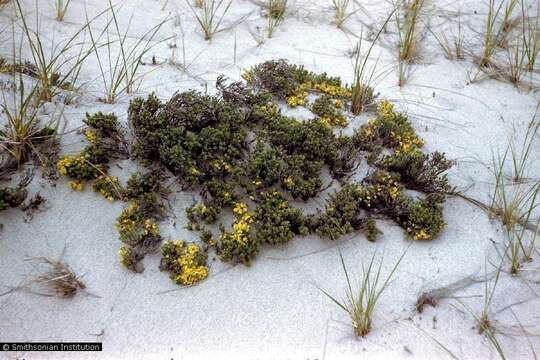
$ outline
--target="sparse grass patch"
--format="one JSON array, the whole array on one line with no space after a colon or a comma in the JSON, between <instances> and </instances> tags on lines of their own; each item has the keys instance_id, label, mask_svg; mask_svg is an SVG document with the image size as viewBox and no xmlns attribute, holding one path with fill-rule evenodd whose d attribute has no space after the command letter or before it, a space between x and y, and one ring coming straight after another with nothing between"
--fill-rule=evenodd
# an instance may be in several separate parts
<instances>
[{"instance_id":1,"label":"sparse grass patch","mask_svg":"<svg viewBox=\"0 0 540 360\"><path fill-rule=\"evenodd\" d=\"M381 272L384 261L384 257L381 258L378 268L373 267L375 259L376 252L372 257L367 268L362 263L362 275L357 289L354 289L341 252L339 252L341 263L346 280L347 287L345 300L338 300L323 289L319 289L340 308L347 313L350 318L355 335L359 337L364 337L371 331L374 312L381 296L388 286L394 274L406 253L401 256L385 279L382 276Z\"/></svg>"},{"instance_id":2,"label":"sparse grass patch","mask_svg":"<svg viewBox=\"0 0 540 360\"><path fill-rule=\"evenodd\" d=\"M71 91L76 89L76 85L82 65L91 52L91 50L84 50L83 44L77 42L81 34L90 29L89 24L92 22L89 20L64 42L61 45L53 46L52 51L48 50L40 33L39 15L36 19L36 29L31 29L26 20L26 15L21 6L20 0L15 1L18 16L21 20L24 37L28 44L32 57L32 76L39 80L40 86L39 96L42 101L50 101L62 90L67 90ZM76 55L70 55L74 47L78 46L79 50ZM36 13L39 14L38 6L36 1Z\"/></svg>"},{"instance_id":3,"label":"sparse grass patch","mask_svg":"<svg viewBox=\"0 0 540 360\"><path fill-rule=\"evenodd\" d=\"M345 22L354 12L349 13L348 10L350 0L332 0L332 5L334 12L334 19L335 23L338 28L342 28L342 27Z\"/></svg>"},{"instance_id":4,"label":"sparse grass patch","mask_svg":"<svg viewBox=\"0 0 540 360\"><path fill-rule=\"evenodd\" d=\"M287 7L287 0L268 0L268 6L267 4L268 12L268 21L267 34L268 38L271 38L276 28L283 22L285 18L285 14Z\"/></svg>"},{"instance_id":5,"label":"sparse grass patch","mask_svg":"<svg viewBox=\"0 0 540 360\"><path fill-rule=\"evenodd\" d=\"M222 22L232 3L232 0L228 2L224 0L206 0L202 1L201 12L200 14L196 11L188 0L186 2L192 11L202 31L205 40L209 41L218 33L226 30L227 28L221 27Z\"/></svg>"},{"instance_id":6,"label":"sparse grass patch","mask_svg":"<svg viewBox=\"0 0 540 360\"><path fill-rule=\"evenodd\" d=\"M55 0L56 18L57 21L63 21L68 9L71 0Z\"/></svg>"},{"instance_id":7,"label":"sparse grass patch","mask_svg":"<svg viewBox=\"0 0 540 360\"><path fill-rule=\"evenodd\" d=\"M523 45L527 60L527 71L532 72L535 68L536 61L540 48L540 5L536 4L536 13L533 15L530 14L524 1L525 0L521 0L522 16L522 31Z\"/></svg>"},{"instance_id":8,"label":"sparse grass patch","mask_svg":"<svg viewBox=\"0 0 540 360\"><path fill-rule=\"evenodd\" d=\"M147 55L154 46L167 39L159 40L155 40L161 28L166 20L160 22L146 31L142 36L133 42L128 36L130 25L126 28L125 32L121 32L116 11L110 0L108 10L112 16L103 29L99 34L95 34L91 27L88 27L88 31L92 45L91 49L95 55L99 66L99 73L105 92L104 96L100 100L106 103L115 103L118 97L123 94L132 94L140 85L143 76L138 73L141 65L143 57ZM105 43L100 43L102 37L105 37ZM105 50L105 56L101 52L103 47Z\"/></svg>"},{"instance_id":9,"label":"sparse grass patch","mask_svg":"<svg viewBox=\"0 0 540 360\"><path fill-rule=\"evenodd\" d=\"M445 35L446 31L442 31L438 34L428 28L440 46L448 60L463 60L465 57L465 52L464 48L465 42L464 36L462 30L461 15L458 15L457 34L452 29L450 32L450 36Z\"/></svg>"},{"instance_id":10,"label":"sparse grass patch","mask_svg":"<svg viewBox=\"0 0 540 360\"><path fill-rule=\"evenodd\" d=\"M531 164L531 152L535 144L540 124L537 117L538 108L528 125L522 144L518 146L512 137L504 153L493 160L494 176L495 183L490 206L491 214L500 219L507 235L508 242L505 252L510 261L510 270L511 274L517 274L523 262L530 260L536 238L537 226L531 225L539 221L534 219L535 212L539 205L537 200L540 193L540 178L529 178L529 171ZM508 166L513 170L509 177L506 172ZM533 233L527 244L529 232Z\"/></svg>"},{"instance_id":11,"label":"sparse grass patch","mask_svg":"<svg viewBox=\"0 0 540 360\"><path fill-rule=\"evenodd\" d=\"M12 91L11 99L2 91L3 100L1 106L1 108L5 116L6 124L4 128L0 129L0 147L2 150L2 168L20 167L25 162L33 156L45 164L48 160L42 155L44 144L50 145L55 141L59 124L59 118L54 113L52 118L45 124L40 120L38 115L41 103L39 93L40 89L34 84L28 92L21 74L18 75L14 74L13 77L15 83L15 87ZM18 83L16 80L18 76Z\"/></svg>"},{"instance_id":12,"label":"sparse grass patch","mask_svg":"<svg viewBox=\"0 0 540 360\"><path fill-rule=\"evenodd\" d=\"M82 281L67 264L63 262L42 257L28 259L35 262L39 265L48 269L46 272L38 277L35 282L39 284L44 285L52 290L52 296L57 296L63 298L69 298L74 297L77 293L86 288L85 284Z\"/></svg>"}]
</instances>

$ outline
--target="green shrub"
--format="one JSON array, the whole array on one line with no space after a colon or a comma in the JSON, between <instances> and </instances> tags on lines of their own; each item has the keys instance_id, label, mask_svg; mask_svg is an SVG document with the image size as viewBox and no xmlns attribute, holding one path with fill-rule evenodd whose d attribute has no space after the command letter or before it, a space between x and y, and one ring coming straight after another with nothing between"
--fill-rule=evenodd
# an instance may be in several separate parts
<instances>
[{"instance_id":1,"label":"green shrub","mask_svg":"<svg viewBox=\"0 0 540 360\"><path fill-rule=\"evenodd\" d=\"M394 172L400 174L400 180L407 188L420 191L427 193L440 192L447 192L451 190L447 176L443 173L449 169L453 164L453 162L445 158L444 154L437 152L430 154L425 154L417 150L407 152L403 152L396 154L385 156L375 165L388 171Z\"/></svg>"},{"instance_id":2,"label":"green shrub","mask_svg":"<svg viewBox=\"0 0 540 360\"><path fill-rule=\"evenodd\" d=\"M261 202L256 208L254 212L254 224L255 236L258 242L262 243L277 244L289 242L295 235L305 235L308 231L305 225L301 210L290 207L288 201L278 192L274 191L269 193L263 193L261 196Z\"/></svg>"},{"instance_id":3,"label":"green shrub","mask_svg":"<svg viewBox=\"0 0 540 360\"><path fill-rule=\"evenodd\" d=\"M102 175L95 180L93 184L93 191L100 193L103 197L110 201L118 200L122 200L124 197L124 191L121 186L117 177L113 176Z\"/></svg>"},{"instance_id":4,"label":"green shrub","mask_svg":"<svg viewBox=\"0 0 540 360\"><path fill-rule=\"evenodd\" d=\"M411 237L416 240L428 240L437 236L446 225L443 219L442 208L441 204L444 202L444 195L434 193L427 196L425 200L412 201L410 200L401 204L398 215L395 220L399 223Z\"/></svg>"},{"instance_id":5,"label":"green shrub","mask_svg":"<svg viewBox=\"0 0 540 360\"><path fill-rule=\"evenodd\" d=\"M170 277L178 284L189 286L205 279L208 275L208 269L206 265L207 256L205 252L201 250L199 246L193 243L186 243L180 239L175 241L166 241L162 247L162 257L160 265L160 270L170 272Z\"/></svg>"},{"instance_id":6,"label":"green shrub","mask_svg":"<svg viewBox=\"0 0 540 360\"><path fill-rule=\"evenodd\" d=\"M233 210L235 216L235 220L232 225L232 230L226 230L222 226L218 249L221 259L226 262L241 263L249 266L251 262L258 254L260 250L261 243L258 238L254 236L251 224L253 223L253 214L249 212L246 204L242 203L237 203Z\"/></svg>"}]
</instances>

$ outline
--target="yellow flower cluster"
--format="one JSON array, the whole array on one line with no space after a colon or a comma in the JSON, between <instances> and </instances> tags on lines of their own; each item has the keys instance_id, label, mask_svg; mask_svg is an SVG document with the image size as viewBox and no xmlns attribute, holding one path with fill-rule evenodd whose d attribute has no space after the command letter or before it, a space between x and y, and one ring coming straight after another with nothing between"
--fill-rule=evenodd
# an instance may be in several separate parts
<instances>
[{"instance_id":1,"label":"yellow flower cluster","mask_svg":"<svg viewBox=\"0 0 540 360\"><path fill-rule=\"evenodd\" d=\"M319 119L319 121L320 121L324 124L329 127L333 127L337 126L341 127L345 127L349 124L344 116L330 117L324 116Z\"/></svg>"},{"instance_id":2,"label":"yellow flower cluster","mask_svg":"<svg viewBox=\"0 0 540 360\"><path fill-rule=\"evenodd\" d=\"M67 175L68 169L68 168L76 166L85 166L86 164L86 157L83 155L75 155L73 156L67 155L57 162L57 168L58 170L61 175Z\"/></svg>"},{"instance_id":3,"label":"yellow flower cluster","mask_svg":"<svg viewBox=\"0 0 540 360\"><path fill-rule=\"evenodd\" d=\"M125 245L122 245L119 250L118 252L119 260L120 258L120 263L129 269L133 268L134 265L133 260L133 252L132 248Z\"/></svg>"},{"instance_id":4,"label":"yellow flower cluster","mask_svg":"<svg viewBox=\"0 0 540 360\"><path fill-rule=\"evenodd\" d=\"M423 229L419 229L421 230L416 230L412 231L412 235L414 240L427 240L431 238L431 236Z\"/></svg>"},{"instance_id":5,"label":"yellow flower cluster","mask_svg":"<svg viewBox=\"0 0 540 360\"><path fill-rule=\"evenodd\" d=\"M323 82L321 83L316 83L309 87L311 88L318 91L326 94L332 96L337 97L350 98L352 95L351 90L347 88L339 86L328 84Z\"/></svg>"},{"instance_id":6,"label":"yellow flower cluster","mask_svg":"<svg viewBox=\"0 0 540 360\"><path fill-rule=\"evenodd\" d=\"M248 209L246 204L241 202L237 202L239 203L236 203L233 209L233 213L239 216L241 216L247 213Z\"/></svg>"},{"instance_id":7,"label":"yellow flower cluster","mask_svg":"<svg viewBox=\"0 0 540 360\"><path fill-rule=\"evenodd\" d=\"M171 277L178 283L189 286L194 284L204 279L208 276L208 269L204 264L206 257L206 255L202 253L200 247L195 244L189 244L186 246L185 242L181 240L177 240L173 241L167 241L163 246L163 259L166 265L165 268L173 273Z\"/></svg>"},{"instance_id":8,"label":"yellow flower cluster","mask_svg":"<svg viewBox=\"0 0 540 360\"><path fill-rule=\"evenodd\" d=\"M98 178L94 183L93 190L100 193L104 198L111 202L115 201L115 193L118 194L120 193L120 184L117 176L111 176L103 175Z\"/></svg>"},{"instance_id":9,"label":"yellow flower cluster","mask_svg":"<svg viewBox=\"0 0 540 360\"><path fill-rule=\"evenodd\" d=\"M408 133L401 136L393 134L398 144L398 145L395 149L395 153L399 155L400 154L405 153L403 154L410 153L416 151L424 145L424 141L416 136L415 134L410 134Z\"/></svg>"},{"instance_id":10,"label":"yellow flower cluster","mask_svg":"<svg viewBox=\"0 0 540 360\"><path fill-rule=\"evenodd\" d=\"M146 235L158 236L159 234L159 228L158 226L153 220L149 219L145 219L144 224L144 230L143 234Z\"/></svg>"},{"instance_id":11,"label":"yellow flower cluster","mask_svg":"<svg viewBox=\"0 0 540 360\"><path fill-rule=\"evenodd\" d=\"M388 196L393 201L397 200L401 192L401 189L398 182L395 179L388 175L384 175L377 178L377 183L371 186L366 189L362 198L365 206L369 208L372 204L372 200L379 198L383 199Z\"/></svg>"},{"instance_id":12,"label":"yellow flower cluster","mask_svg":"<svg viewBox=\"0 0 540 360\"><path fill-rule=\"evenodd\" d=\"M283 180L283 184L288 188L292 188L290 187L294 186L294 180L292 176L288 176Z\"/></svg>"},{"instance_id":13,"label":"yellow flower cluster","mask_svg":"<svg viewBox=\"0 0 540 360\"><path fill-rule=\"evenodd\" d=\"M246 203L237 203L233 209L236 219L232 226L232 232L224 232L221 236L221 240L231 240L240 244L245 245L249 242L249 235L251 227L251 223L253 223L253 215L249 212Z\"/></svg>"},{"instance_id":14,"label":"yellow flower cluster","mask_svg":"<svg viewBox=\"0 0 540 360\"><path fill-rule=\"evenodd\" d=\"M395 148L395 154L408 153L416 150L424 145L424 141L417 136L412 128L411 128L399 134L392 132L391 133L394 143L398 144ZM379 103L377 111L379 116L384 119L388 121L395 121L398 117L398 113L394 111L394 105L386 100L384 100ZM370 125L375 126L375 121L372 121Z\"/></svg>"},{"instance_id":15,"label":"yellow flower cluster","mask_svg":"<svg viewBox=\"0 0 540 360\"><path fill-rule=\"evenodd\" d=\"M83 182L79 180L74 180L76 181L70 181L68 184L69 187L73 190L78 191L82 191L84 188L84 184Z\"/></svg>"},{"instance_id":16,"label":"yellow flower cluster","mask_svg":"<svg viewBox=\"0 0 540 360\"><path fill-rule=\"evenodd\" d=\"M293 95L287 97L287 101L288 105L292 107L301 106L305 105L306 101L306 98L309 94L308 89L309 91L311 83L303 83L295 90Z\"/></svg>"},{"instance_id":17,"label":"yellow flower cluster","mask_svg":"<svg viewBox=\"0 0 540 360\"><path fill-rule=\"evenodd\" d=\"M91 143L95 143L97 140L97 135L95 131L91 129L87 129L84 134L87 140Z\"/></svg>"},{"instance_id":18,"label":"yellow flower cluster","mask_svg":"<svg viewBox=\"0 0 540 360\"><path fill-rule=\"evenodd\" d=\"M179 283L183 285L192 285L204 279L208 276L208 268L205 266L199 264L200 252L200 247L194 244L189 244L185 250L184 254L179 257L177 261L181 268L181 273L176 276L175 280Z\"/></svg>"},{"instance_id":19,"label":"yellow flower cluster","mask_svg":"<svg viewBox=\"0 0 540 360\"><path fill-rule=\"evenodd\" d=\"M253 78L253 72L250 70L246 70L242 73L241 77L248 82L250 82Z\"/></svg>"},{"instance_id":20,"label":"yellow flower cluster","mask_svg":"<svg viewBox=\"0 0 540 360\"><path fill-rule=\"evenodd\" d=\"M215 160L212 162L212 166L213 166L215 170L220 171L218 170L223 170L228 173L230 173L232 169L231 165L222 159L218 159L220 160Z\"/></svg>"},{"instance_id":21,"label":"yellow flower cluster","mask_svg":"<svg viewBox=\"0 0 540 360\"><path fill-rule=\"evenodd\" d=\"M377 110L378 114L382 117L387 118L392 118L396 116L396 112L394 112L394 105L388 101L386 100L382 100L378 105Z\"/></svg>"}]
</instances>

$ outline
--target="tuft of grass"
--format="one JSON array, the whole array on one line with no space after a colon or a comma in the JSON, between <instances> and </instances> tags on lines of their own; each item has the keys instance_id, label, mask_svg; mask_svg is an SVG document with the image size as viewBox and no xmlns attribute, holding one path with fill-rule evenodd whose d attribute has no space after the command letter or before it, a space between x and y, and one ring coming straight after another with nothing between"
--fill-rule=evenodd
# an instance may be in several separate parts
<instances>
[{"instance_id":1,"label":"tuft of grass","mask_svg":"<svg viewBox=\"0 0 540 360\"><path fill-rule=\"evenodd\" d=\"M358 115L364 111L365 107L372 103L376 96L373 89L376 81L385 74L382 73L376 74L378 60L372 68L368 71L367 64L374 46L376 42L379 38L383 30L392 17L393 13L387 17L387 18L379 30L368 49L365 55L361 55L362 38L362 34L360 35L360 39L356 47L356 56L353 71L353 83L351 89L351 111L354 115Z\"/></svg>"},{"instance_id":2,"label":"tuft of grass","mask_svg":"<svg viewBox=\"0 0 540 360\"><path fill-rule=\"evenodd\" d=\"M381 277L381 270L384 258L381 259L378 269L374 268L375 253L366 269L362 263L362 277L359 284L358 289L354 290L341 252L339 252L341 263L346 280L347 287L346 294L346 299L341 301L337 299L324 290L320 289L323 293L339 307L349 315L356 336L363 337L369 333L372 327L373 314L380 297L389 284L390 281L398 266L406 254L406 250L396 263L384 281Z\"/></svg>"},{"instance_id":3,"label":"tuft of grass","mask_svg":"<svg viewBox=\"0 0 540 360\"><path fill-rule=\"evenodd\" d=\"M428 28L431 33L434 37L440 46L443 51L446 58L450 60L460 60L464 59L465 55L464 50L464 37L462 32L462 28L461 19L458 14L457 34L452 31L450 38L446 36L444 31L439 33L438 35L430 29Z\"/></svg>"},{"instance_id":4,"label":"tuft of grass","mask_svg":"<svg viewBox=\"0 0 540 360\"><path fill-rule=\"evenodd\" d=\"M149 29L138 39L134 42L130 42L128 35L131 23L130 21L124 33L122 33L119 26L117 14L111 1L109 0L109 9L111 17L100 34L97 37L89 26L89 33L93 51L97 59L99 67L101 80L105 91L105 96L99 99L106 103L114 103L120 95L125 93L132 94L140 85L143 75L139 75L138 71L144 56L154 47L166 39L158 41L154 41L158 32L166 21L164 20ZM100 50L101 48L105 48L106 55L104 60ZM105 35L105 43L101 44L100 40ZM111 37L110 27L114 28ZM117 48L113 48L116 44Z\"/></svg>"},{"instance_id":5,"label":"tuft of grass","mask_svg":"<svg viewBox=\"0 0 540 360\"><path fill-rule=\"evenodd\" d=\"M418 32L419 18L425 4L425 0L406 0L402 2L401 7L397 7L398 11L396 11L396 24L398 35L398 60L401 62L411 63L417 57L418 43L418 38L419 34ZM399 8L402 8L403 15L400 14Z\"/></svg>"},{"instance_id":6,"label":"tuft of grass","mask_svg":"<svg viewBox=\"0 0 540 360\"><path fill-rule=\"evenodd\" d=\"M502 266L502 262L496 270L495 276L493 281L488 281L487 265L487 261L486 259L485 267L485 271L483 305L480 315L478 315L467 305L459 300L457 301L475 318L478 328L478 332L486 337L493 345L502 360L506 359L504 353L496 335L496 330L490 320L490 309L493 299L496 287L498 283L500 276Z\"/></svg>"},{"instance_id":7,"label":"tuft of grass","mask_svg":"<svg viewBox=\"0 0 540 360\"><path fill-rule=\"evenodd\" d=\"M68 9L71 0L56 0L55 2L56 16L56 20L59 21L63 21Z\"/></svg>"},{"instance_id":8,"label":"tuft of grass","mask_svg":"<svg viewBox=\"0 0 540 360\"><path fill-rule=\"evenodd\" d=\"M206 0L194 0L194 6L197 8L203 8L205 1Z\"/></svg>"},{"instance_id":9,"label":"tuft of grass","mask_svg":"<svg viewBox=\"0 0 540 360\"><path fill-rule=\"evenodd\" d=\"M350 1L351 0L332 0L332 5L334 12L334 21L337 27L341 29L346 20L355 12L348 13L348 8Z\"/></svg>"},{"instance_id":10,"label":"tuft of grass","mask_svg":"<svg viewBox=\"0 0 540 360\"><path fill-rule=\"evenodd\" d=\"M526 57L527 55L524 47L520 40L516 40L513 46L507 46L507 57L508 65L506 73L509 82L517 86L521 83L522 77L526 69L525 66Z\"/></svg>"},{"instance_id":11,"label":"tuft of grass","mask_svg":"<svg viewBox=\"0 0 540 360\"><path fill-rule=\"evenodd\" d=\"M5 117L7 123L4 128L0 129L0 147L7 156L3 156L2 166L8 168L15 167L19 167L34 154L43 164L45 160L41 154L40 149L40 145L49 140L53 140L56 137L59 121L53 117L48 124L42 125L38 117L38 114L41 103L38 85L33 85L28 92L21 74L13 74L15 83L17 75L19 80L15 84L11 98L7 97L5 91L2 92L3 101L0 105Z\"/></svg>"},{"instance_id":12,"label":"tuft of grass","mask_svg":"<svg viewBox=\"0 0 540 360\"><path fill-rule=\"evenodd\" d=\"M49 269L42 275L38 276L35 282L47 286L52 290L54 295L63 298L70 298L76 295L77 292L86 288L85 284L77 276L69 266L61 261L53 260L43 257L41 257L28 259L35 261Z\"/></svg>"},{"instance_id":13,"label":"tuft of grass","mask_svg":"<svg viewBox=\"0 0 540 360\"><path fill-rule=\"evenodd\" d=\"M48 54L40 34L39 15L36 19L36 30L30 29L26 20L26 16L21 6L20 0L15 0L16 10L21 20L24 37L28 43L32 58L33 72L32 76L39 80L41 87L39 96L44 101L49 101L62 90L74 90L81 68L83 63L90 54L92 50L83 50L83 45L75 43L80 35L86 31L89 26L90 22L88 22L67 39L67 41L61 45L53 47L52 53ZM79 52L74 56L68 56L72 49L77 44L80 48ZM36 1L36 14L39 14L38 6Z\"/></svg>"},{"instance_id":14,"label":"tuft of grass","mask_svg":"<svg viewBox=\"0 0 540 360\"><path fill-rule=\"evenodd\" d=\"M491 59L496 52L497 47L505 47L508 36L513 28L517 25L516 21L512 19L513 12L519 0L509 0L505 8L504 5L506 1L500 1L497 5L495 0L489 0L486 24L483 36L483 50L479 62L480 67L487 67L490 63Z\"/></svg>"},{"instance_id":15,"label":"tuft of grass","mask_svg":"<svg viewBox=\"0 0 540 360\"><path fill-rule=\"evenodd\" d=\"M523 0L521 0L522 16L522 33L523 45L527 61L527 71L532 72L535 66L537 57L540 50L540 4L537 4L536 13L533 17L530 15Z\"/></svg>"},{"instance_id":16,"label":"tuft of grass","mask_svg":"<svg viewBox=\"0 0 540 360\"><path fill-rule=\"evenodd\" d=\"M534 218L535 211L540 205L538 201L540 190L540 178L529 178L529 169L531 165L531 156L538 133L540 122L537 117L540 104L538 105L534 115L529 123L522 143L518 147L514 138L511 138L503 154L493 158L494 178L494 188L489 208L492 215L500 219L507 235L508 242L505 253L510 260L510 273L517 274L523 261L529 261L533 251L538 227L530 224L540 221ZM534 232L527 245L526 239L529 231ZM510 176L506 175L505 171L508 167L512 168Z\"/></svg>"},{"instance_id":17,"label":"tuft of grass","mask_svg":"<svg viewBox=\"0 0 540 360\"><path fill-rule=\"evenodd\" d=\"M201 6L202 13L200 14L196 11L189 1L190 0L185 0L195 16L198 23L202 29L205 40L210 41L214 35L227 29L221 27L222 20L228 11L233 1L231 0L223 7L225 0L206 0L202 2L202 8Z\"/></svg>"},{"instance_id":18,"label":"tuft of grass","mask_svg":"<svg viewBox=\"0 0 540 360\"><path fill-rule=\"evenodd\" d=\"M268 38L271 38L276 28L284 21L287 4L287 0L268 0L267 9L268 7L268 21L267 34Z\"/></svg>"}]
</instances>

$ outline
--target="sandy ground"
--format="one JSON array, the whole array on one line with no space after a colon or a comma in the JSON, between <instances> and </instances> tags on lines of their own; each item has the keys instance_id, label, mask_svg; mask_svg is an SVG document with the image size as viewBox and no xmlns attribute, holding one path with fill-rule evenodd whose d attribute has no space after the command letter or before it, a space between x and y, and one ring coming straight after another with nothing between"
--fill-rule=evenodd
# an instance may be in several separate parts
<instances>
[{"instance_id":1,"label":"sandy ground","mask_svg":"<svg viewBox=\"0 0 540 360\"><path fill-rule=\"evenodd\" d=\"M210 278L197 286L181 289L158 269L159 255L147 256L143 274L132 274L120 266L116 257L120 243L113 223L124 205L119 202L110 204L88 189L81 193L70 191L64 178L54 186L37 176L29 188L31 195L40 192L47 200L46 209L26 223L18 209L2 212L3 230L0 234L0 285L4 290L30 280L36 271L24 260L26 256L58 257L65 250L62 260L83 276L88 292L67 300L17 292L0 298L0 341L103 341L103 353L0 353L0 358L42 359L47 358L212 359L301 359L396 358L427 359L451 357L437 342L461 359L487 359L499 357L490 342L476 331L474 318L461 303L467 304L477 315L482 308L484 284L477 284L457 292L461 302L451 299L443 300L437 308L428 307L419 315L413 307L422 290L443 286L469 276L483 276L485 260L500 263L495 248L505 241L499 224L461 199L448 199L444 212L447 227L437 239L427 242L408 241L400 228L390 222L378 222L385 235L372 244L359 234L333 243L310 236L293 240L284 247L265 248L251 267L225 265L218 260L212 261ZM224 22L242 21L205 43L184 0L121 0L121 25L127 27L132 14L129 36L135 39L164 18L170 19L159 32L159 40L169 38L156 46L151 53L161 65L141 67L147 74L138 94L156 93L165 100L177 91L211 86L220 73L239 80L242 69L269 59L284 58L315 71L341 76L346 83L352 80L352 59L348 55L357 40L334 26L329 1L291 1L286 19L273 36L259 48L249 32L266 25L257 6L247 1L235 0ZM385 46L375 46L374 53L381 69L389 72L376 86L382 97L395 102L399 110L407 112L420 136L426 140L426 151L442 151L458 163L449 173L451 183L475 198L487 200L493 183L487 167L494 153L503 148L512 127L522 134L539 100L537 93L521 91L508 84L492 80L469 84L469 75L476 70L470 59L458 62L445 60L435 40L426 35L419 60L405 88L398 88L393 35L383 35ZM531 346L540 353L540 338L524 335L511 311L531 334L540 334L538 258L518 278L502 273L491 307L492 317L503 349L509 359L532 359ZM336 246L340 246L350 269L357 274L374 253L384 254L383 271L388 272L406 248L410 248L395 277L377 306L372 332L364 339L355 338L346 316L319 291L318 286L335 295L344 294L345 285ZM81 76L88 83L82 96L65 109L67 131L80 127L85 112L113 111L125 122L129 97L123 96L115 105L104 105L96 100L103 94L94 56L90 56ZM450 12L461 9L470 51L480 52L475 31L484 19L487 1L434 1L429 23L441 30ZM41 34L52 43L65 38L84 22L85 7L82 0L73 0L64 23L55 22L52 4L40 3ZM171 196L175 215L161 224L162 235L167 239L197 240L197 234L185 230L185 208L192 203L193 193L176 192ZM358 11L345 25L359 35L363 24L380 24L389 10L388 2L361 1L368 13ZM62 137L63 154L83 148L82 136L72 132ZM106 8L107 1L87 1L87 11L92 15ZM11 29L1 33L3 53L10 50ZM115 170L124 180L137 166L123 162L123 170ZM8 25L11 12L9 4L0 14L0 23ZM183 63L182 47L186 48L187 73L169 62ZM367 120L366 115L353 119L347 133ZM25 1L29 20L36 17L32 1ZM534 150L536 175L540 174L538 143ZM98 30L105 20L101 18L92 25Z\"/></svg>"}]
</instances>

